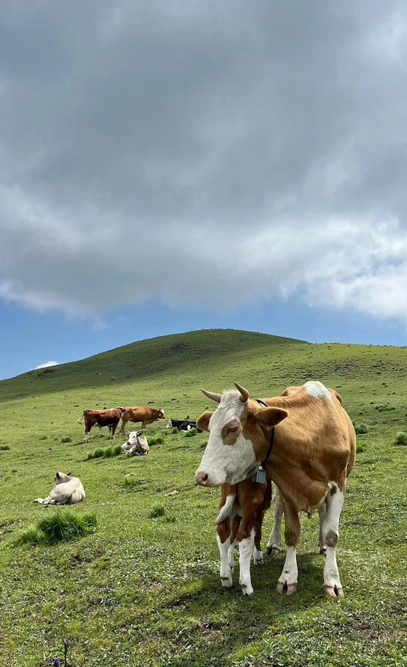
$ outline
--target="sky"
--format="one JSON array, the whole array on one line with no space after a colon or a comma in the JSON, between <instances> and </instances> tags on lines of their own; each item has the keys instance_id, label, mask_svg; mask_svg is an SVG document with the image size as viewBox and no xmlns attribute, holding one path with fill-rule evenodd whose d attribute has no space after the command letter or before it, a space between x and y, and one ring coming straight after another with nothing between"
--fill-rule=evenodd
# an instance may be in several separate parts
<instances>
[{"instance_id":1,"label":"sky","mask_svg":"<svg viewBox=\"0 0 407 667\"><path fill-rule=\"evenodd\" d=\"M70 0L3 0L0 9L0 380L46 364L72 361L144 338L198 329L229 328L258 331L316 342L406 345L407 334L407 4L399 0L360 0L354 3L335 3L324 0L189 0Z\"/></svg>"}]
</instances>

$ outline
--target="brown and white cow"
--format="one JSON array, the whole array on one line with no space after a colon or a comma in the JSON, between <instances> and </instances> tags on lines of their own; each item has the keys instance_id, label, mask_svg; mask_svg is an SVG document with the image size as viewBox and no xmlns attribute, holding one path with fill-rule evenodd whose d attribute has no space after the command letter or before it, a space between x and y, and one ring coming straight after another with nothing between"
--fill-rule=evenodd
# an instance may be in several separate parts
<instances>
[{"instance_id":1,"label":"brown and white cow","mask_svg":"<svg viewBox=\"0 0 407 667\"><path fill-rule=\"evenodd\" d=\"M80 423L83 419L85 423L85 433L84 442L88 442L91 429L96 425L103 427L107 426L109 430L109 438L113 439L119 422L125 409L122 407L118 407L114 409L96 410L85 410L81 418L76 423Z\"/></svg>"},{"instance_id":2,"label":"brown and white cow","mask_svg":"<svg viewBox=\"0 0 407 667\"><path fill-rule=\"evenodd\" d=\"M282 396L263 400L269 407L263 407L251 400L248 390L236 384L238 391L228 391L222 395L204 391L206 395L220 404L214 413L204 413L197 422L198 427L209 431L209 440L196 475L196 482L205 487L237 484L253 475L267 457L274 428L274 445L266 466L269 475L280 491L285 518L285 539L287 546L287 557L277 587L279 593L294 594L297 590L298 573L296 551L301 529L300 512L311 513L318 508L322 517L322 542L326 549L326 561L324 571L324 591L331 596L344 596L336 560L336 549L339 532L339 521L345 494L347 479L355 462L356 437L352 422L342 406L339 395L319 382L311 381L298 388L291 388ZM240 579L245 593L251 591L250 562L255 536L253 529L238 535L240 558Z\"/></svg>"},{"instance_id":3,"label":"brown and white cow","mask_svg":"<svg viewBox=\"0 0 407 667\"><path fill-rule=\"evenodd\" d=\"M123 452L130 456L141 456L148 455L150 450L146 436L141 432L133 431L128 434L128 441L122 445Z\"/></svg>"},{"instance_id":4,"label":"brown and white cow","mask_svg":"<svg viewBox=\"0 0 407 667\"><path fill-rule=\"evenodd\" d=\"M147 425L152 423L160 419L165 419L164 410L147 407L128 407L125 408L121 418L121 433L126 436L126 424L130 421L135 423L140 422L142 423L142 429L145 429Z\"/></svg>"},{"instance_id":5,"label":"brown and white cow","mask_svg":"<svg viewBox=\"0 0 407 667\"><path fill-rule=\"evenodd\" d=\"M85 497L85 492L81 480L78 478L61 472L57 472L54 482L54 488L46 499L37 498L34 502L46 505L52 505L75 504L81 502Z\"/></svg>"}]
</instances>

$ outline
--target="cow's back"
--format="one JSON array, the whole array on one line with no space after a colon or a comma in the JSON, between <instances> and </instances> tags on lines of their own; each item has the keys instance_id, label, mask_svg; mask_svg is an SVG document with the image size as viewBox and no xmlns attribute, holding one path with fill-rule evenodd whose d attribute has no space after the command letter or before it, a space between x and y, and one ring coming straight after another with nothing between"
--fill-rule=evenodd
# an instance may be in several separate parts
<instances>
[{"instance_id":1,"label":"cow's back","mask_svg":"<svg viewBox=\"0 0 407 667\"><path fill-rule=\"evenodd\" d=\"M279 424L275 433L275 442L270 460L270 475L282 492L283 496L291 500L293 505L300 505L302 509L308 511L320 502L327 490L329 482L336 482L343 490L346 485L346 480L354 464L356 447L356 438L352 422L334 391L328 396L312 397L301 387L298 392L292 391L289 395L266 400L270 406L282 407L288 411L288 417Z\"/></svg>"}]
</instances>

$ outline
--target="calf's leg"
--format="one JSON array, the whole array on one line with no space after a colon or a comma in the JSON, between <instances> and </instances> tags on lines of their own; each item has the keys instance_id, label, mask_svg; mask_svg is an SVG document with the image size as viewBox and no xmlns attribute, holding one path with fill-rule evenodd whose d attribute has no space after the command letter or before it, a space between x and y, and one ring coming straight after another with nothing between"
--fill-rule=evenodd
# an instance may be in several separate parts
<instances>
[{"instance_id":1,"label":"calf's leg","mask_svg":"<svg viewBox=\"0 0 407 667\"><path fill-rule=\"evenodd\" d=\"M217 539L220 555L220 575L222 586L227 588L231 587L233 583L232 576L233 567L231 567L231 560L230 551L233 555L234 544L231 540L231 528L229 519L226 519L218 524L217 529Z\"/></svg>"}]
</instances>

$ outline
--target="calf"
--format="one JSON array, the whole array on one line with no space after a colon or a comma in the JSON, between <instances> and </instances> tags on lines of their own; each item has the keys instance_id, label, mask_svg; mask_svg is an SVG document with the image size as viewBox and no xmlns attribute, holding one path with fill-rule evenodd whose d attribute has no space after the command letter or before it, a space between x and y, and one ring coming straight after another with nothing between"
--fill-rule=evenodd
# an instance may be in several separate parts
<instances>
[{"instance_id":1,"label":"calf","mask_svg":"<svg viewBox=\"0 0 407 667\"><path fill-rule=\"evenodd\" d=\"M109 438L113 439L115 436L115 432L119 422L125 410L123 407L118 407L114 409L96 410L85 410L81 418L76 423L80 423L83 419L85 423L85 433L84 442L88 442L90 432L93 426L97 425L101 428L107 426L109 430Z\"/></svg>"},{"instance_id":2,"label":"calf","mask_svg":"<svg viewBox=\"0 0 407 667\"><path fill-rule=\"evenodd\" d=\"M165 419L165 414L163 410L146 407L128 407L124 409L121 419L121 433L125 436L126 424L130 421L136 423L141 421L143 431L147 425L152 423L160 419Z\"/></svg>"},{"instance_id":3,"label":"calf","mask_svg":"<svg viewBox=\"0 0 407 667\"><path fill-rule=\"evenodd\" d=\"M239 547L240 583L243 593L249 595L253 594L253 588L251 582L250 567L252 552L254 563L258 565L263 564L263 554L261 546L262 525L265 511L270 507L271 497L271 481L268 476L263 484L256 482L249 478L234 485L223 484L219 514L217 518L217 540L221 558L220 575L222 586L231 588L234 563L234 548L237 543Z\"/></svg>"},{"instance_id":4,"label":"calf","mask_svg":"<svg viewBox=\"0 0 407 667\"><path fill-rule=\"evenodd\" d=\"M197 428L196 422L191 421L187 420L180 420L170 419L166 427L167 429L174 428L181 432L188 432L189 430L196 429L199 433L203 432Z\"/></svg>"},{"instance_id":5,"label":"calf","mask_svg":"<svg viewBox=\"0 0 407 667\"><path fill-rule=\"evenodd\" d=\"M336 560L336 549L339 533L339 521L344 499L348 477L354 465L356 448L356 436L352 422L343 407L340 396L316 380L299 387L289 388L284 395L264 400L265 408L251 399L248 391L236 383L237 391L227 391L223 395L204 391L204 394L219 404L214 413L204 413L197 421L197 426L209 432L209 440L196 475L196 482L205 487L237 484L255 474L264 461L269 476L279 488L285 519L285 539L287 546L287 556L277 587L278 593L295 594L298 584L298 574L296 550L301 531L300 512L312 513L314 509L319 509L322 520L322 546L326 548L326 561L324 571L324 591L331 597L343 597L343 591ZM242 551L251 552L254 544L254 530L246 539Z\"/></svg>"},{"instance_id":6,"label":"calf","mask_svg":"<svg viewBox=\"0 0 407 667\"><path fill-rule=\"evenodd\" d=\"M54 488L46 499L38 498L33 502L36 502L45 505L54 505L75 504L81 502L85 497L85 491L79 478L68 475L62 472L57 472L54 483Z\"/></svg>"},{"instance_id":7,"label":"calf","mask_svg":"<svg viewBox=\"0 0 407 667\"><path fill-rule=\"evenodd\" d=\"M141 432L133 431L128 434L128 442L123 444L122 447L123 450L127 455L138 456L148 455L150 450L148 444L147 439Z\"/></svg>"}]
</instances>

